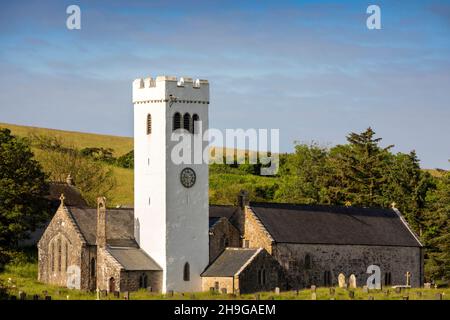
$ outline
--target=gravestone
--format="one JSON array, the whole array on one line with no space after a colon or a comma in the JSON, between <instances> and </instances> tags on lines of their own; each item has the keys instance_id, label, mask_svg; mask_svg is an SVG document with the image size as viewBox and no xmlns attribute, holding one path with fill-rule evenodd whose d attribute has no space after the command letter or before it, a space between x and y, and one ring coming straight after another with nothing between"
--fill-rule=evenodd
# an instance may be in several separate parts
<instances>
[{"instance_id":1,"label":"gravestone","mask_svg":"<svg viewBox=\"0 0 450 320\"><path fill-rule=\"evenodd\" d=\"M312 284L311 289L312 292L316 292L316 287L317 286L313 285Z\"/></svg>"},{"instance_id":2,"label":"gravestone","mask_svg":"<svg viewBox=\"0 0 450 320\"><path fill-rule=\"evenodd\" d=\"M351 274L349 278L349 288L355 288L357 287L356 282L356 276L353 274Z\"/></svg>"},{"instance_id":3,"label":"gravestone","mask_svg":"<svg viewBox=\"0 0 450 320\"><path fill-rule=\"evenodd\" d=\"M315 291L313 292L312 292L311 296L311 300L317 300L317 295Z\"/></svg>"},{"instance_id":4,"label":"gravestone","mask_svg":"<svg viewBox=\"0 0 450 320\"><path fill-rule=\"evenodd\" d=\"M280 294L280 289L281 288L277 287L275 289L275 294L278 295Z\"/></svg>"},{"instance_id":5,"label":"gravestone","mask_svg":"<svg viewBox=\"0 0 450 320\"><path fill-rule=\"evenodd\" d=\"M400 294L402 290L402 288L400 287L396 287L395 289L395 293Z\"/></svg>"},{"instance_id":6,"label":"gravestone","mask_svg":"<svg viewBox=\"0 0 450 320\"><path fill-rule=\"evenodd\" d=\"M345 275L342 273L341 272L338 276L338 282L339 288L345 288L346 286L346 282Z\"/></svg>"},{"instance_id":7,"label":"gravestone","mask_svg":"<svg viewBox=\"0 0 450 320\"><path fill-rule=\"evenodd\" d=\"M408 270L405 275L406 279L406 286L410 286L411 274Z\"/></svg>"},{"instance_id":8,"label":"gravestone","mask_svg":"<svg viewBox=\"0 0 450 320\"><path fill-rule=\"evenodd\" d=\"M431 283L427 282L429 283L424 283L424 288L427 289L431 289Z\"/></svg>"},{"instance_id":9,"label":"gravestone","mask_svg":"<svg viewBox=\"0 0 450 320\"><path fill-rule=\"evenodd\" d=\"M22 291L19 291L19 299L21 300L25 300L26 298L26 293Z\"/></svg>"}]
</instances>

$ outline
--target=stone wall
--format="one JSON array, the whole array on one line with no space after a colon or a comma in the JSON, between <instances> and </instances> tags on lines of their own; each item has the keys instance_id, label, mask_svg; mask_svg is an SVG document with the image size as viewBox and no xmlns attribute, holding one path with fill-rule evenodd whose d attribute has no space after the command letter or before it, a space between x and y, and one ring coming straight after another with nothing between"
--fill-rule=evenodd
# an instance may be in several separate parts
<instances>
[{"instance_id":1,"label":"stone wall","mask_svg":"<svg viewBox=\"0 0 450 320\"><path fill-rule=\"evenodd\" d=\"M264 291L272 291L277 287L284 291L286 285L283 270L277 261L266 251L262 250L238 276L239 282L239 292L243 294ZM261 279L257 279L262 276L265 280L261 282Z\"/></svg>"},{"instance_id":2,"label":"stone wall","mask_svg":"<svg viewBox=\"0 0 450 320\"><path fill-rule=\"evenodd\" d=\"M86 255L88 250L84 240L70 216L64 207L60 207L54 216L49 225L46 229L38 244L38 280L42 282L63 286L67 285L68 275L68 269L76 268L80 268L80 285L76 288L84 290L89 290L89 278L86 278L85 266L82 260L82 256Z\"/></svg>"},{"instance_id":3,"label":"stone wall","mask_svg":"<svg viewBox=\"0 0 450 320\"><path fill-rule=\"evenodd\" d=\"M326 270L331 274L331 285L337 286L339 273L343 273L347 280L352 273L356 276L357 286L364 286L369 275L365 273L368 266L373 264L379 266L381 270L381 283L384 284L386 273L391 272L392 285L406 285L406 279L405 275L408 270L411 274L411 286L416 287L421 286L423 280L422 259L422 249L414 247L373 246L353 245L324 245L302 244L289 244L277 243L273 249L273 255L279 262L285 271L289 281L290 287L294 289L308 287L312 285L323 286ZM308 254L310 258L310 266L305 265L305 259Z\"/></svg>"},{"instance_id":4,"label":"stone wall","mask_svg":"<svg viewBox=\"0 0 450 320\"><path fill-rule=\"evenodd\" d=\"M210 230L209 241L209 261L211 262L227 247L240 247L240 235L238 230L225 218L221 218Z\"/></svg>"},{"instance_id":5,"label":"stone wall","mask_svg":"<svg viewBox=\"0 0 450 320\"><path fill-rule=\"evenodd\" d=\"M145 274L147 275L147 288L150 287L152 288L152 292L161 292L162 286L163 275L162 271L121 271L120 276L120 291L136 291L140 289L140 280L142 275Z\"/></svg>"},{"instance_id":6,"label":"stone wall","mask_svg":"<svg viewBox=\"0 0 450 320\"><path fill-rule=\"evenodd\" d=\"M243 247L245 247L248 241L249 248L264 248L267 252L272 253L272 246L273 240L260 221L257 217L253 212L250 207L247 206L244 213L245 215L244 234Z\"/></svg>"},{"instance_id":7,"label":"stone wall","mask_svg":"<svg viewBox=\"0 0 450 320\"><path fill-rule=\"evenodd\" d=\"M114 291L121 291L120 285L121 283L121 275L122 267L107 250L103 247L97 247L97 287L101 290L105 290L110 291L110 279L113 278L115 285Z\"/></svg>"},{"instance_id":8,"label":"stone wall","mask_svg":"<svg viewBox=\"0 0 450 320\"><path fill-rule=\"evenodd\" d=\"M219 290L219 292L222 292L222 289L226 289L227 294L228 293L234 293L237 286L235 286L235 281L234 277L202 277L202 290L205 291L210 291L211 288L215 288Z\"/></svg>"}]
</instances>

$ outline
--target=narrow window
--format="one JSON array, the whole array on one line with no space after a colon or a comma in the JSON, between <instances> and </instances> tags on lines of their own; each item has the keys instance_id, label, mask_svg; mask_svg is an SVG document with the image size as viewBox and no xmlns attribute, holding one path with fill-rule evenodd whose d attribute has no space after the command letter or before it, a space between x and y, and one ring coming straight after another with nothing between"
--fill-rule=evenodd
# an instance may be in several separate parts
<instances>
[{"instance_id":1,"label":"narrow window","mask_svg":"<svg viewBox=\"0 0 450 320\"><path fill-rule=\"evenodd\" d=\"M265 285L266 283L266 272L264 268L262 271L262 285Z\"/></svg>"},{"instance_id":2,"label":"narrow window","mask_svg":"<svg viewBox=\"0 0 450 320\"><path fill-rule=\"evenodd\" d=\"M181 128L181 117L180 113L176 112L174 115L173 122L173 131L174 131Z\"/></svg>"},{"instance_id":3,"label":"narrow window","mask_svg":"<svg viewBox=\"0 0 450 320\"><path fill-rule=\"evenodd\" d=\"M68 254L69 256L68 249L68 243L66 240L65 245L65 261L64 270L67 271L68 265Z\"/></svg>"},{"instance_id":4,"label":"narrow window","mask_svg":"<svg viewBox=\"0 0 450 320\"><path fill-rule=\"evenodd\" d=\"M58 271L61 272L62 262L61 264L62 256L62 250L61 239L58 239L57 242L57 247L58 253L57 251L58 267Z\"/></svg>"},{"instance_id":5,"label":"narrow window","mask_svg":"<svg viewBox=\"0 0 450 320\"><path fill-rule=\"evenodd\" d=\"M198 115L196 114L194 114L192 120L193 118L192 133L199 133L196 131L199 129L195 127L199 124L197 122L200 120Z\"/></svg>"},{"instance_id":6,"label":"narrow window","mask_svg":"<svg viewBox=\"0 0 450 320\"><path fill-rule=\"evenodd\" d=\"M54 267L55 253L55 249L54 242L51 243L50 255L50 259L51 271L53 272L55 271Z\"/></svg>"},{"instance_id":7,"label":"narrow window","mask_svg":"<svg viewBox=\"0 0 450 320\"><path fill-rule=\"evenodd\" d=\"M146 274L144 272L140 277L140 282L139 287L142 288L147 288L148 286L147 281L148 283L148 279Z\"/></svg>"},{"instance_id":8,"label":"narrow window","mask_svg":"<svg viewBox=\"0 0 450 320\"><path fill-rule=\"evenodd\" d=\"M152 121L151 114L148 114L147 117L147 135L150 135L152 131Z\"/></svg>"},{"instance_id":9,"label":"narrow window","mask_svg":"<svg viewBox=\"0 0 450 320\"><path fill-rule=\"evenodd\" d=\"M183 280L186 281L190 281L190 266L188 262L186 262L184 266L183 275Z\"/></svg>"},{"instance_id":10,"label":"narrow window","mask_svg":"<svg viewBox=\"0 0 450 320\"><path fill-rule=\"evenodd\" d=\"M324 286L330 286L331 284L331 272L329 271L325 271L324 274Z\"/></svg>"},{"instance_id":11,"label":"narrow window","mask_svg":"<svg viewBox=\"0 0 450 320\"><path fill-rule=\"evenodd\" d=\"M385 273L385 285L387 286L392 284L391 275L391 274L392 273L389 272Z\"/></svg>"},{"instance_id":12,"label":"narrow window","mask_svg":"<svg viewBox=\"0 0 450 320\"><path fill-rule=\"evenodd\" d=\"M185 113L183 117L183 128L189 132L193 131L191 129L191 118L189 113Z\"/></svg>"},{"instance_id":13,"label":"narrow window","mask_svg":"<svg viewBox=\"0 0 450 320\"><path fill-rule=\"evenodd\" d=\"M261 284L262 280L261 282L262 276L262 271L260 268L258 271L258 283Z\"/></svg>"},{"instance_id":14,"label":"narrow window","mask_svg":"<svg viewBox=\"0 0 450 320\"><path fill-rule=\"evenodd\" d=\"M304 267L307 271L308 270L311 268L311 258L309 254L307 254L305 256Z\"/></svg>"},{"instance_id":15,"label":"narrow window","mask_svg":"<svg viewBox=\"0 0 450 320\"><path fill-rule=\"evenodd\" d=\"M95 258L91 258L90 265L90 273L92 278L94 278L96 274L96 263Z\"/></svg>"}]
</instances>

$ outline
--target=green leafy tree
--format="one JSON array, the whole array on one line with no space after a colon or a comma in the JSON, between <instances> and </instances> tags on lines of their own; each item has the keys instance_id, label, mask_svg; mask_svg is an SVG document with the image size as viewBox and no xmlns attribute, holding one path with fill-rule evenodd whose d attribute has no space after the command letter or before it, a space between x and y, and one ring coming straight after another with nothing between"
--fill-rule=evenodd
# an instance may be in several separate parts
<instances>
[{"instance_id":1,"label":"green leafy tree","mask_svg":"<svg viewBox=\"0 0 450 320\"><path fill-rule=\"evenodd\" d=\"M34 229L39 225L48 219L47 208L47 203L44 198L48 193L47 177L43 172L26 142L13 136L9 129L0 129L0 251L4 253L15 246L19 240L26 238L29 231Z\"/></svg>"}]
</instances>

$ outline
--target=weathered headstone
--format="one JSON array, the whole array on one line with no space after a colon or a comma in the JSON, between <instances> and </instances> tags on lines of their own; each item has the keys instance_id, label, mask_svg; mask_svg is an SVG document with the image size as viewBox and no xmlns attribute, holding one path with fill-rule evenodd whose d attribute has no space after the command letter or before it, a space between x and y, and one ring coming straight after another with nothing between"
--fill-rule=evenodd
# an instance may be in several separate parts
<instances>
[{"instance_id":1,"label":"weathered headstone","mask_svg":"<svg viewBox=\"0 0 450 320\"><path fill-rule=\"evenodd\" d=\"M355 288L357 287L356 280L356 276L353 274L351 274L349 278L349 288Z\"/></svg>"},{"instance_id":2,"label":"weathered headstone","mask_svg":"<svg viewBox=\"0 0 450 320\"><path fill-rule=\"evenodd\" d=\"M406 286L410 286L411 274L408 270L405 275L406 279Z\"/></svg>"},{"instance_id":3,"label":"weathered headstone","mask_svg":"<svg viewBox=\"0 0 450 320\"><path fill-rule=\"evenodd\" d=\"M22 291L19 291L19 299L21 300L25 300L26 298L26 293Z\"/></svg>"},{"instance_id":4,"label":"weathered headstone","mask_svg":"<svg viewBox=\"0 0 450 320\"><path fill-rule=\"evenodd\" d=\"M427 289L431 289L431 283L427 282L429 283L424 283L424 288Z\"/></svg>"},{"instance_id":5,"label":"weathered headstone","mask_svg":"<svg viewBox=\"0 0 450 320\"><path fill-rule=\"evenodd\" d=\"M278 295L280 294L280 289L281 288L277 287L275 289L275 294Z\"/></svg>"},{"instance_id":6,"label":"weathered headstone","mask_svg":"<svg viewBox=\"0 0 450 320\"><path fill-rule=\"evenodd\" d=\"M339 288L345 288L346 284L346 282L345 275L342 273L341 272L338 276L338 282Z\"/></svg>"},{"instance_id":7,"label":"weathered headstone","mask_svg":"<svg viewBox=\"0 0 450 320\"><path fill-rule=\"evenodd\" d=\"M311 285L311 290L312 292L316 292L316 286L315 285Z\"/></svg>"}]
</instances>

